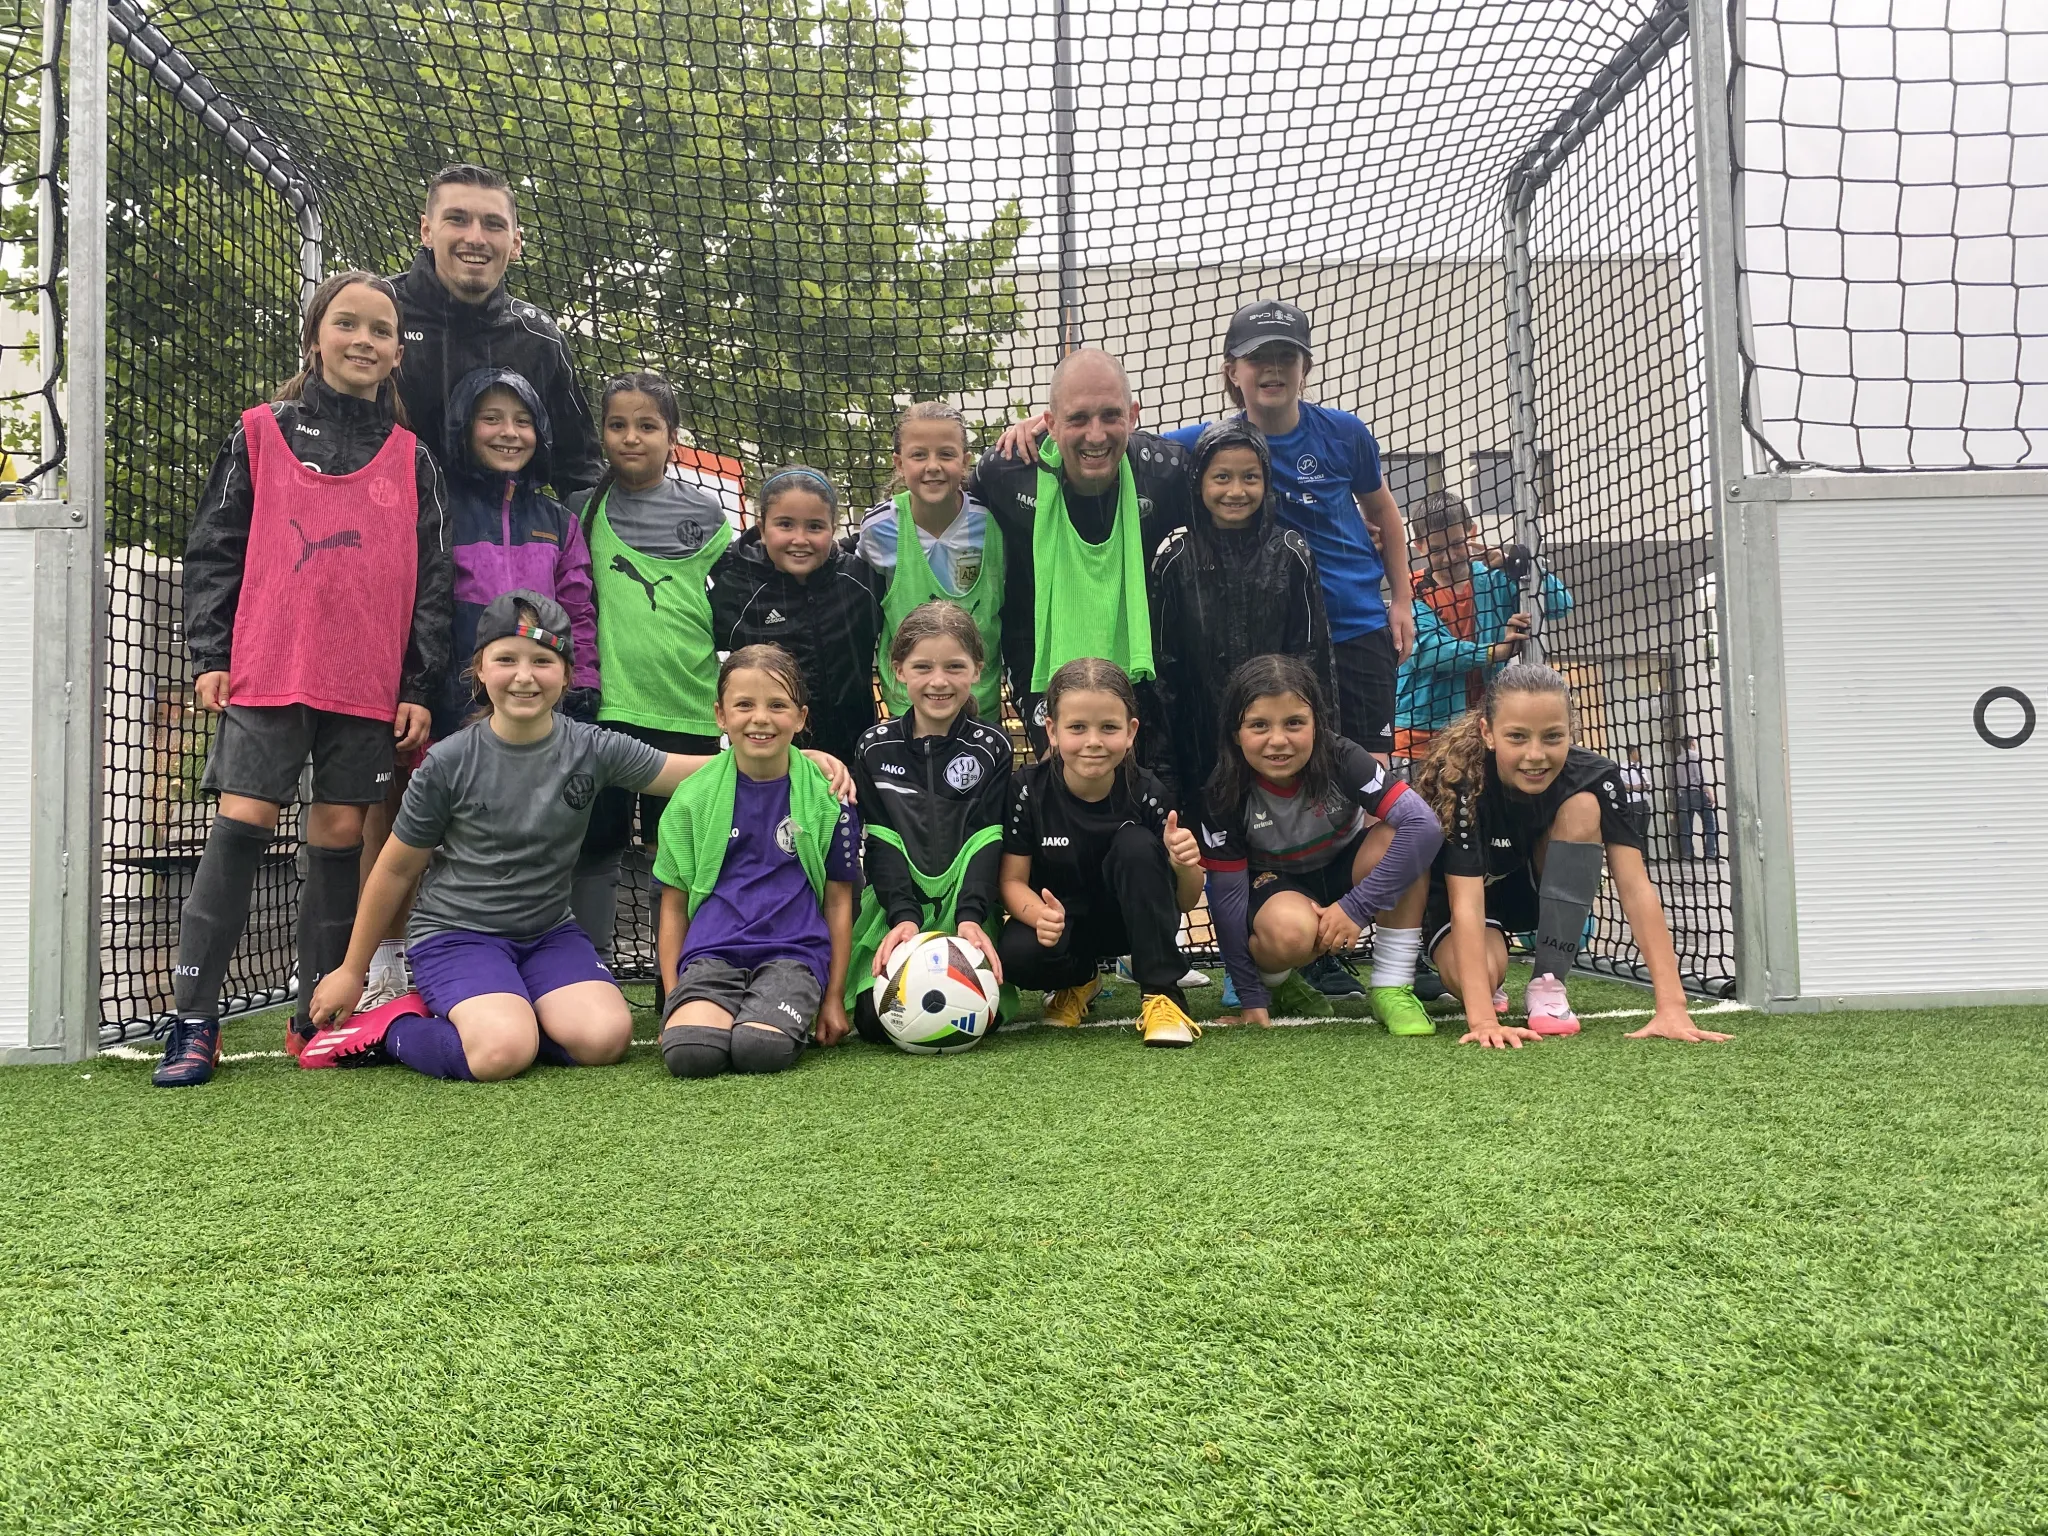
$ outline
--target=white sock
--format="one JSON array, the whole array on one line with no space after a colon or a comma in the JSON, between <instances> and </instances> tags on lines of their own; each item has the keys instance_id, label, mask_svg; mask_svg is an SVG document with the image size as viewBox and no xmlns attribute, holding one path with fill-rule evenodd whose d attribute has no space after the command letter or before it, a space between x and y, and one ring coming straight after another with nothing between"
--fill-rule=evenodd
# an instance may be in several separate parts
<instances>
[{"instance_id":1,"label":"white sock","mask_svg":"<svg viewBox=\"0 0 2048 1536\"><path fill-rule=\"evenodd\" d=\"M368 968L368 978L373 984L380 978L387 976L395 980L403 980L406 973L406 958L403 940L387 939L379 943Z\"/></svg>"},{"instance_id":2,"label":"white sock","mask_svg":"<svg viewBox=\"0 0 2048 1536\"><path fill-rule=\"evenodd\" d=\"M1292 973L1291 969L1274 972L1260 970L1258 974L1262 982L1270 992L1276 989L1284 983Z\"/></svg>"},{"instance_id":3,"label":"white sock","mask_svg":"<svg viewBox=\"0 0 2048 1536\"><path fill-rule=\"evenodd\" d=\"M1422 935L1420 928L1399 929L1377 926L1374 932L1370 985L1374 987L1399 987L1413 984L1421 951Z\"/></svg>"}]
</instances>

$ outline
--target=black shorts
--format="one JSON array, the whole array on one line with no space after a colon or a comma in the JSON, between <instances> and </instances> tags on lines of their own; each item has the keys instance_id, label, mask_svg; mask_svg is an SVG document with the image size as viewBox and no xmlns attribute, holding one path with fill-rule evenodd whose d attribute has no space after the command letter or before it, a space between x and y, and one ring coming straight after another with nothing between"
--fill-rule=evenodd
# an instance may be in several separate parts
<instances>
[{"instance_id":1,"label":"black shorts","mask_svg":"<svg viewBox=\"0 0 2048 1536\"><path fill-rule=\"evenodd\" d=\"M748 971L711 956L700 956L685 967L676 985L664 1002L661 1017L664 1027L680 1007L689 1002L709 1002L731 1015L735 1023L769 1024L802 1043L807 1038L822 1001L822 990L812 968L798 961L774 960Z\"/></svg>"},{"instance_id":2,"label":"black shorts","mask_svg":"<svg viewBox=\"0 0 2048 1536\"><path fill-rule=\"evenodd\" d=\"M1384 627L1349 640L1334 641L1333 652L1338 698L1339 728L1344 735L1377 755L1392 752L1398 663L1391 630Z\"/></svg>"},{"instance_id":3,"label":"black shorts","mask_svg":"<svg viewBox=\"0 0 2048 1536\"><path fill-rule=\"evenodd\" d=\"M368 719L296 704L279 706L228 706L221 718L202 782L203 791L214 795L233 794L284 806L297 799L304 765L312 759L311 802L341 805L381 805L393 780L395 738L393 721Z\"/></svg>"},{"instance_id":4,"label":"black shorts","mask_svg":"<svg viewBox=\"0 0 2048 1536\"><path fill-rule=\"evenodd\" d=\"M1264 904L1283 892L1300 893L1323 908L1334 905L1350 892L1355 884L1349 876L1366 833L1362 832L1325 865L1313 870L1278 871L1262 870L1251 874L1246 924L1252 925Z\"/></svg>"},{"instance_id":5,"label":"black shorts","mask_svg":"<svg viewBox=\"0 0 2048 1536\"><path fill-rule=\"evenodd\" d=\"M618 853L635 839L636 821L639 841L653 847L659 822L668 797L639 793L614 785L602 791L593 804L580 859L584 863ZM670 731L624 722L601 722L601 727L638 740L666 753L714 757L720 749L720 737Z\"/></svg>"},{"instance_id":6,"label":"black shorts","mask_svg":"<svg viewBox=\"0 0 2048 1536\"><path fill-rule=\"evenodd\" d=\"M1487 884L1485 892L1485 924L1507 935L1530 932L1538 927L1540 902L1535 871L1527 866ZM1433 953L1449 931L1451 920L1448 886L1442 876L1433 875L1422 924L1427 953Z\"/></svg>"}]
</instances>

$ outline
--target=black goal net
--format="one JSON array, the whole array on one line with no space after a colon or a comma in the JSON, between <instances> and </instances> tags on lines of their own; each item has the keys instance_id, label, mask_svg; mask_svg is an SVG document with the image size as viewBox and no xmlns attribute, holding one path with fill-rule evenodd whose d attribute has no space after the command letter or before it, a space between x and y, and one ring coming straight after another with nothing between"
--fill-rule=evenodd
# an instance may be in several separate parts
<instances>
[{"instance_id":1,"label":"black goal net","mask_svg":"<svg viewBox=\"0 0 2048 1536\"><path fill-rule=\"evenodd\" d=\"M695 0L339 6L114 0L109 239L109 665L103 1016L111 1030L143 1024L167 1007L178 917L211 813L198 787L213 721L195 705L180 629L180 554L201 483L238 414L293 369L299 308L309 277L353 265L395 273L412 261L426 177L452 160L496 166L516 187L525 243L511 286L560 321L591 395L607 373L650 366L675 382L690 445L752 486L764 467L798 459L826 467L856 510L888 493L890 424L905 402L942 397L964 407L984 448L1005 422L1040 405L1061 347L1080 340L1118 353L1133 377L1145 426L1176 426L1223 414L1218 364L1223 327L1238 304L1277 296L1309 311L1317 333L1308 397L1368 421L1401 504L1452 491L1469 505L1483 550L1530 552L1529 587L1562 590L1537 628L1542 654L1574 681L1587 745L1639 761L1651 808L1650 852L1691 984L1722 992L1733 976L1701 358L1685 6L1675 0L1417 0L1380 6L1068 0L1063 3ZM282 999L291 971L297 826L285 817L228 987L241 1007ZM1636 957L1615 905L1599 909L1588 963L1632 974ZM621 970L651 963L643 885L629 880ZM1187 937L1198 953L1211 941L1199 912Z\"/></svg>"}]
</instances>

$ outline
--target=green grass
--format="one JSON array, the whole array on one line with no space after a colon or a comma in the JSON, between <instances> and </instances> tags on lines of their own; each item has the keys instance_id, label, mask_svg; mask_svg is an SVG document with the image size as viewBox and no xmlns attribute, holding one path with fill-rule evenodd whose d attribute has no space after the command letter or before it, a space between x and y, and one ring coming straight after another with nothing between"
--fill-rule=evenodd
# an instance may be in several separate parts
<instances>
[{"instance_id":1,"label":"green grass","mask_svg":"<svg viewBox=\"0 0 2048 1536\"><path fill-rule=\"evenodd\" d=\"M236 1064L202 1092L152 1092L143 1062L0 1074L0 1531L65 1532L2038 1532L2048 1527L2048 1161L2041 1009L1730 1020L1738 1039L1718 1049L1623 1043L1621 1020L1512 1056L1348 1025L1211 1032L1193 1052L1144 1052L1124 1030L1021 1031L949 1060L851 1046L776 1079L673 1082L646 1047L610 1071L540 1071L494 1088L438 1084L402 1071L300 1074L279 1060ZM1642 1006L1633 988L1574 985L1580 1008ZM230 1026L230 1050L275 1047L275 1020Z\"/></svg>"}]
</instances>

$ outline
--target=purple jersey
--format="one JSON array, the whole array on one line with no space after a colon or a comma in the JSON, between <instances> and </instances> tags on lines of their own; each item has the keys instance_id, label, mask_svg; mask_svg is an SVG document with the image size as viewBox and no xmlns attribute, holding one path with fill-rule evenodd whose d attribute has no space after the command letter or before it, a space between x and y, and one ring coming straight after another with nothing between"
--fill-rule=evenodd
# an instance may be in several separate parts
<instances>
[{"instance_id":1,"label":"purple jersey","mask_svg":"<svg viewBox=\"0 0 2048 1536\"><path fill-rule=\"evenodd\" d=\"M787 776L763 782L737 775L732 833L716 883L692 917L681 958L683 968L698 957L711 956L748 971L774 960L802 962L814 972L822 989L827 983L830 964L830 938L819 899L813 894L789 828L790 786ZM825 871L828 881L852 882L858 879L859 819L852 806L843 806L826 854Z\"/></svg>"}]
</instances>

